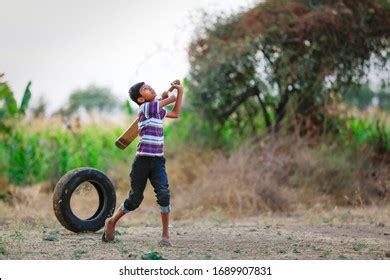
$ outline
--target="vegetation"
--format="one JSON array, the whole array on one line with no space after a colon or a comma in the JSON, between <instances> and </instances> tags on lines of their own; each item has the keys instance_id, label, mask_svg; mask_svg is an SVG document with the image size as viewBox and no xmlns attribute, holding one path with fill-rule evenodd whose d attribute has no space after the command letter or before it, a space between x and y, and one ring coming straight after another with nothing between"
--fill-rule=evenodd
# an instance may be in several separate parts
<instances>
[{"instance_id":1,"label":"vegetation","mask_svg":"<svg viewBox=\"0 0 390 280\"><path fill-rule=\"evenodd\" d=\"M193 197L191 201L177 199L175 207L177 217L190 217L194 214L212 212L217 215L216 220L223 220L226 213L233 215L254 215L260 212L282 212L315 205L332 206L352 206L387 203L388 199L387 183L390 157L389 97L389 82L384 80L382 89L374 90L367 79L371 67L388 74L389 29L389 7L386 1L350 0L269 0L260 3L250 10L227 16L219 16L214 20L206 17L205 23L199 29L189 48L190 74L184 81L187 102L179 121L165 126L166 156L172 159L169 164L171 183L178 198ZM114 142L124 129L112 124L84 122L77 117L79 110L105 112L121 107L132 119L134 112L128 102L119 105L110 89L92 86L72 92L65 110L57 116L45 119L46 102L41 99L34 108L27 108L31 97L30 82L26 88L21 104L17 106L12 90L2 81L0 89L0 186L7 184L22 186L48 181L54 184L63 174L76 167L89 166L105 171L113 171L114 178L128 188L128 179L123 172L134 155L135 143L124 151L115 148ZM10 202L12 193L6 188L0 195L0 199ZM26 117L26 109L31 109L33 118Z\"/></svg>"},{"instance_id":2,"label":"vegetation","mask_svg":"<svg viewBox=\"0 0 390 280\"><path fill-rule=\"evenodd\" d=\"M9 183L21 186L46 181L56 182L63 174L72 169L83 166L89 166L106 171L113 162L128 160L129 155L133 154L134 145L130 147L124 152L117 149L114 144L115 139L122 133L122 128L112 128L93 125L83 127L77 118L72 121L66 121L60 118L49 120L35 119L24 119L31 96L30 88L31 82L26 88L21 104L17 106L13 92L7 84L3 81L0 85L0 123L0 176L6 179ZM70 104L74 104L78 96L82 101L79 105L83 106L87 101L81 97L86 96L90 98L92 89L98 89L90 86L86 92L80 91L70 97ZM95 105L102 110L108 108L102 105L109 91L103 89L98 101L87 108L93 110ZM38 107L37 114L44 113ZM74 105L69 108L76 108Z\"/></svg>"},{"instance_id":3,"label":"vegetation","mask_svg":"<svg viewBox=\"0 0 390 280\"><path fill-rule=\"evenodd\" d=\"M2 80L4 74L0 74L0 138L2 134L10 134L12 130L13 125L15 121L25 115L26 110L28 106L31 96L30 87L32 82L29 82L25 90L20 106L18 107L15 99L14 94L10 88L7 83Z\"/></svg>"},{"instance_id":4,"label":"vegetation","mask_svg":"<svg viewBox=\"0 0 390 280\"><path fill-rule=\"evenodd\" d=\"M89 166L105 171L113 164L120 161L128 161L129 157L133 156L134 145L128 147L126 151L119 150L114 144L115 140L122 132L121 128L106 128L96 125L91 125L84 128L72 125L65 127L59 120L50 122L36 121L32 123L34 128L30 129L31 123L20 123L11 136L0 143L0 172L11 184L21 185L32 184L49 180L55 182L64 174L70 170L78 167Z\"/></svg>"},{"instance_id":5,"label":"vegetation","mask_svg":"<svg viewBox=\"0 0 390 280\"><path fill-rule=\"evenodd\" d=\"M369 68L374 67L382 71L387 71L388 63L390 12L388 1L379 0L326 0L322 1L306 0L269 0L260 3L250 10L228 16L218 16L214 22L208 14L204 20L205 24L200 28L189 49L189 58L191 65L189 80L190 102L195 111L199 112L203 122L209 122L216 134L233 124L235 128L241 135L248 126L255 134L259 122L256 116L261 115L268 130L275 132L280 129L284 120L286 129L298 130L301 135L322 133L326 122L328 131L334 129L327 119L326 105L330 102L339 102L343 93L366 82Z\"/></svg>"},{"instance_id":6,"label":"vegetation","mask_svg":"<svg viewBox=\"0 0 390 280\"><path fill-rule=\"evenodd\" d=\"M165 259L159 252L151 251L145 254L140 258L143 260L163 260Z\"/></svg>"},{"instance_id":7,"label":"vegetation","mask_svg":"<svg viewBox=\"0 0 390 280\"><path fill-rule=\"evenodd\" d=\"M115 109L119 107L119 103L113 95L110 89L105 87L99 87L95 85L91 85L84 89L78 89L72 92L69 98L67 108L62 112L66 115L72 115L79 111L79 110L83 108L88 112L96 111L101 112L111 112Z\"/></svg>"}]
</instances>

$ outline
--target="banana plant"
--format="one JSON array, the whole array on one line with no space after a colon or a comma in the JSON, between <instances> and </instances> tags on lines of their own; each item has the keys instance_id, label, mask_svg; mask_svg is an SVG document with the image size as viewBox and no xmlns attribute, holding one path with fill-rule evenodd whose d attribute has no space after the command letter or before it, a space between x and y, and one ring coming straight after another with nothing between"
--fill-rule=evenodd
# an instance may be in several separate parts
<instances>
[{"instance_id":1,"label":"banana plant","mask_svg":"<svg viewBox=\"0 0 390 280\"><path fill-rule=\"evenodd\" d=\"M25 89L24 94L20 106L18 107L17 103L14 96L13 92L7 83L2 81L1 78L5 75L0 73L0 134L5 133L9 134L12 129L12 125L9 124L10 120L19 118L25 115L27 108L31 98L31 93L30 89L31 85L31 80L27 85Z\"/></svg>"}]
</instances>

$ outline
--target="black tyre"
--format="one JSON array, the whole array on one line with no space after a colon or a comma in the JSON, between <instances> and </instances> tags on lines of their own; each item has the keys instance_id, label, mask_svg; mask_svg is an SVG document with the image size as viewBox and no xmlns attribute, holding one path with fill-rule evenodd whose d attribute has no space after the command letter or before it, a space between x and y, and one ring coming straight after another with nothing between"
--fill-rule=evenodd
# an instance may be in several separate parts
<instances>
[{"instance_id":1,"label":"black tyre","mask_svg":"<svg viewBox=\"0 0 390 280\"><path fill-rule=\"evenodd\" d=\"M76 233L81 232L96 231L102 228L106 219L112 215L115 209L116 203L116 195L114 187L110 179L102 172L96 169L85 167L83 168L78 168L70 171L61 178L56 185L53 197L53 206L56 217L63 226L69 230ZM99 201L98 207L95 213L90 217L86 219L81 219L73 213L70 203L72 195L79 185L86 182L88 182L93 185L97 192Z\"/></svg>"}]
</instances>

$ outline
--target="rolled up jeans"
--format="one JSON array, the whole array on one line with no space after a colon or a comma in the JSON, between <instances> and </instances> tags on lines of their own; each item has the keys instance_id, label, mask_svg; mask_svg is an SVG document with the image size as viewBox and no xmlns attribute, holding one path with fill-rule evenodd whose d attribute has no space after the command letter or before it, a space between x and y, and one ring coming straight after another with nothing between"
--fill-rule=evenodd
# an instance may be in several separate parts
<instances>
[{"instance_id":1,"label":"rolled up jeans","mask_svg":"<svg viewBox=\"0 0 390 280\"><path fill-rule=\"evenodd\" d=\"M128 198L121 204L121 209L126 213L134 210L139 207L144 197L143 195L148 178L153 186L161 213L170 213L170 196L168 180L165 165L166 159L162 156L136 156L136 157L132 165L132 169L130 174L131 188Z\"/></svg>"}]
</instances>

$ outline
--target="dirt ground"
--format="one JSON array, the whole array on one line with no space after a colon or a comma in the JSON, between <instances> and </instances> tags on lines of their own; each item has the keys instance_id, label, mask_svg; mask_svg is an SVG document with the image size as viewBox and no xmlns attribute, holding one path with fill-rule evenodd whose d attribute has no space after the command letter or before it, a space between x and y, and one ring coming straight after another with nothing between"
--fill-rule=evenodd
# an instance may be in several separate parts
<instances>
[{"instance_id":1,"label":"dirt ground","mask_svg":"<svg viewBox=\"0 0 390 280\"><path fill-rule=\"evenodd\" d=\"M156 207L147 204L127 215L119 222L115 242L107 244L101 242L102 229L95 233L87 233L75 234L62 227L57 221L52 210L51 194L35 193L26 194L29 200L21 200L12 206L0 202L0 259L141 259L146 256L161 256L166 259L390 259L390 207L338 208L325 211L319 208L315 208L282 215L271 214L235 219L229 218L219 209L203 218L198 217L190 220L176 220L173 210L170 229L173 246L161 248L157 245L161 232L159 214Z\"/></svg>"}]
</instances>

